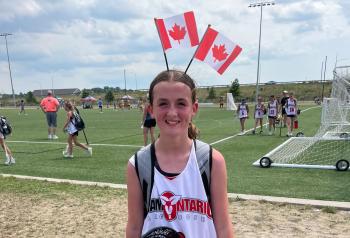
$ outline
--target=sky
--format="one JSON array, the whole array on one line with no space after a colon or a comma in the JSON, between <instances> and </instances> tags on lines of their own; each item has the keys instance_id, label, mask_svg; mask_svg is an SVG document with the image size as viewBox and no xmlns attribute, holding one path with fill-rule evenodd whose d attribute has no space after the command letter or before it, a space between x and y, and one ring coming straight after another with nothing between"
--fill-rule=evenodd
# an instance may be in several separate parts
<instances>
[{"instance_id":1,"label":"sky","mask_svg":"<svg viewBox=\"0 0 350 238\"><path fill-rule=\"evenodd\" d=\"M147 89L155 76L166 68L160 40L154 22L154 18L166 18L189 11L194 11L199 37L202 37L208 24L243 48L242 52L229 67L224 74L220 75L205 63L194 59L187 73L196 81L197 86L228 85L237 78L241 84L256 83L259 35L260 7L247 7L257 1L237 0L222 0L218 1L204 0L179 0L175 1L153 0L0 0L0 33L12 33L7 39L13 86L15 94L36 90L52 88L56 89L71 88L117 87L131 89ZM337 65L350 65L350 0L282 0L274 1L276 5L263 7L261 40L260 73L260 83L274 81L279 82L313 80L321 80L322 65L327 56L326 79L332 79L332 72L337 60ZM0 37L0 93L12 93L9 67L7 58L5 37ZM170 68L185 70L196 48L170 49L167 53Z\"/></svg>"}]
</instances>

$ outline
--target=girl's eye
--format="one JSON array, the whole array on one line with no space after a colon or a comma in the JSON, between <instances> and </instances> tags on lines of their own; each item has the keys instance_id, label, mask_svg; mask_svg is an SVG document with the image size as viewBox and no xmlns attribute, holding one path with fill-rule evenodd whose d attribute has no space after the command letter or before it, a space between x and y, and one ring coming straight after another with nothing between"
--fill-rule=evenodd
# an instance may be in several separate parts
<instances>
[{"instance_id":1,"label":"girl's eye","mask_svg":"<svg viewBox=\"0 0 350 238\"><path fill-rule=\"evenodd\" d=\"M163 107L167 105L167 103L165 102L160 102L158 105L158 106Z\"/></svg>"}]
</instances>

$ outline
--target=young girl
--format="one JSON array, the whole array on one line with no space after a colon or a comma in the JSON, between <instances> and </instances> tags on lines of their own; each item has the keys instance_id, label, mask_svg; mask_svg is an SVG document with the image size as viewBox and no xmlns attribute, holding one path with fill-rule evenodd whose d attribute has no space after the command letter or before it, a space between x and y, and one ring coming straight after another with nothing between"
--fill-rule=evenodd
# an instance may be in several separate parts
<instances>
[{"instance_id":1,"label":"young girl","mask_svg":"<svg viewBox=\"0 0 350 238\"><path fill-rule=\"evenodd\" d=\"M269 135L272 135L275 131L275 124L278 113L278 101L276 100L274 95L271 95L268 104L267 108L268 108L269 127ZM272 130L273 127L273 132Z\"/></svg>"},{"instance_id":2,"label":"young girl","mask_svg":"<svg viewBox=\"0 0 350 238\"><path fill-rule=\"evenodd\" d=\"M242 99L240 104L238 105L237 110L238 117L240 121L241 131L242 132L238 135L242 135L246 132L244 132L245 128L245 122L248 117L249 111L248 105L246 104L246 100L244 99Z\"/></svg>"},{"instance_id":3,"label":"young girl","mask_svg":"<svg viewBox=\"0 0 350 238\"><path fill-rule=\"evenodd\" d=\"M286 102L286 103L287 125L288 130L287 137L288 137L292 136L293 126L294 121L297 115L297 101L294 97L294 93L292 92L289 93L289 97Z\"/></svg>"},{"instance_id":4,"label":"young girl","mask_svg":"<svg viewBox=\"0 0 350 238\"><path fill-rule=\"evenodd\" d=\"M150 156L155 159L155 163L149 172L154 175L151 197L153 212L145 212L143 193L136 168L139 158L131 157L127 167L128 209L128 221L126 229L126 238L140 237L155 228L166 227L174 230L183 237L199 237L203 238L232 237L233 233L232 224L228 214L227 182L225 161L221 153L213 148L211 155L212 161L210 191L210 201L206 195L205 187L200 174L195 152L195 140L197 131L191 121L198 109L196 98L195 84L189 76L180 71L171 70L160 73L153 81L150 86L149 93L151 107L161 134L154 144L146 147L141 152L150 147ZM211 209L211 213L207 215L200 213Z\"/></svg>"},{"instance_id":5,"label":"young girl","mask_svg":"<svg viewBox=\"0 0 350 238\"><path fill-rule=\"evenodd\" d=\"M78 131L74 124L75 123L73 115L74 111L74 109L72 103L68 101L67 100L64 104L64 108L67 113L67 118L65 123L63 127L63 131L66 132L67 130L68 134L68 138L67 140L68 144L67 147L65 151L63 151L63 155L64 157L73 158L73 141L76 146L78 146L82 148L86 151L86 153L92 156L92 148L78 142Z\"/></svg>"},{"instance_id":6,"label":"young girl","mask_svg":"<svg viewBox=\"0 0 350 238\"><path fill-rule=\"evenodd\" d=\"M146 103L144 108L143 115L143 131L144 141L144 145L145 147L148 143L148 130L150 133L152 143L154 143L155 139L154 134L154 129L156 125L156 120L155 120L151 111L151 108L149 103Z\"/></svg>"},{"instance_id":7,"label":"young girl","mask_svg":"<svg viewBox=\"0 0 350 238\"><path fill-rule=\"evenodd\" d=\"M2 148L5 153L6 160L5 161L5 165L9 165L14 164L16 163L14 158L13 157L11 150L10 150L5 141L5 137L1 132L0 130L0 144Z\"/></svg>"},{"instance_id":8,"label":"young girl","mask_svg":"<svg viewBox=\"0 0 350 238\"><path fill-rule=\"evenodd\" d=\"M263 117L265 113L265 107L262 101L262 99L259 95L257 104L255 106L255 110L254 115L255 121L254 130L252 132L254 135L256 132L256 128L260 123L260 133L262 133L263 123Z\"/></svg>"}]
</instances>

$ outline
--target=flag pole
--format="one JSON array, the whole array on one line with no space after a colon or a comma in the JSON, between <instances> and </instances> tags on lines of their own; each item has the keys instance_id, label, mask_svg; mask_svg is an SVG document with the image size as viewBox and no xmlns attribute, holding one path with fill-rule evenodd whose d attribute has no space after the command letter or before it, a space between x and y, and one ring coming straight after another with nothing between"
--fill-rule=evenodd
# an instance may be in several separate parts
<instances>
[{"instance_id":1,"label":"flag pole","mask_svg":"<svg viewBox=\"0 0 350 238\"><path fill-rule=\"evenodd\" d=\"M169 68L166 54L164 48L163 43L161 42L163 53L165 60L167 71L169 71ZM157 30L160 40L161 38L160 39L160 34L156 21L158 19L154 18L154 20Z\"/></svg>"},{"instance_id":2,"label":"flag pole","mask_svg":"<svg viewBox=\"0 0 350 238\"><path fill-rule=\"evenodd\" d=\"M197 52L199 47L200 47L205 35L206 35L207 32L211 25L212 24L208 24L208 26L203 36L202 37L202 38L197 47L196 50L193 55L185 71L184 70L184 74L186 74L195 56Z\"/></svg>"}]
</instances>

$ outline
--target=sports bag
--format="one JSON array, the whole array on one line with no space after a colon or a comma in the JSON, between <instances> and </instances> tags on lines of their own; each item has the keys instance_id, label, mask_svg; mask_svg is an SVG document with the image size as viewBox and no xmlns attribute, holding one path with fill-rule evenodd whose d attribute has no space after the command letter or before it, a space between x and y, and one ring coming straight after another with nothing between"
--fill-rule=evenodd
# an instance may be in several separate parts
<instances>
[{"instance_id":1,"label":"sports bag","mask_svg":"<svg viewBox=\"0 0 350 238\"><path fill-rule=\"evenodd\" d=\"M79 110L75 107L73 111L73 115L72 116L74 120L72 120L72 122L78 131L84 130L85 128L85 124L81 116L80 115Z\"/></svg>"},{"instance_id":2,"label":"sports bag","mask_svg":"<svg viewBox=\"0 0 350 238\"><path fill-rule=\"evenodd\" d=\"M11 126L7 120L6 117L2 116L0 116L0 132L5 136L10 135L12 131L12 127Z\"/></svg>"}]
</instances>

